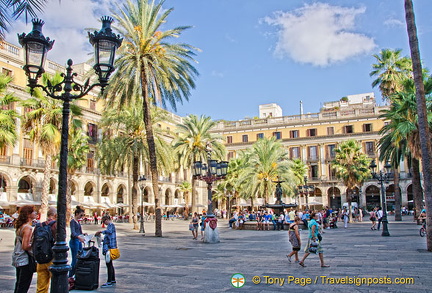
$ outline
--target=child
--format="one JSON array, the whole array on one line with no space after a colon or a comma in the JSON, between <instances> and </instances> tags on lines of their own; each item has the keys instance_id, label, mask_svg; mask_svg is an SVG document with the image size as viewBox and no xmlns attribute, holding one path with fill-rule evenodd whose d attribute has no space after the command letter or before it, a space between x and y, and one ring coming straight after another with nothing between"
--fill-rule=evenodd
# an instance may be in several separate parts
<instances>
[{"instance_id":1,"label":"child","mask_svg":"<svg viewBox=\"0 0 432 293\"><path fill-rule=\"evenodd\" d=\"M104 234L103 245L103 249L102 251L105 256L106 264L107 268L108 278L107 282L100 287L103 288L113 287L116 283L115 276L115 272L113 264L113 260L107 255L109 249L117 248L116 232L115 225L113 224L109 215L102 216L102 224L106 225L107 229L103 231L97 231L96 236L100 235L101 233Z\"/></svg>"}]
</instances>

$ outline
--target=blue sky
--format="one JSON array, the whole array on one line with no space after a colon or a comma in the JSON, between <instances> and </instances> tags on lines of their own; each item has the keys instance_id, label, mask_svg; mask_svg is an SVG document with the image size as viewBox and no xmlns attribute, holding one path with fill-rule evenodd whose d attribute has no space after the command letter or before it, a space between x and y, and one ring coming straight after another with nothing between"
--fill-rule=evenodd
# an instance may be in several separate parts
<instances>
[{"instance_id":1,"label":"blue sky","mask_svg":"<svg viewBox=\"0 0 432 293\"><path fill-rule=\"evenodd\" d=\"M372 55L385 48L402 49L404 55L409 55L403 0L334 0L330 1L270 0L166 0L164 8L175 8L168 18L167 27L188 25L192 27L181 36L178 41L188 43L200 49L196 57L196 67L200 73L188 102L178 106L177 114L183 116L188 114L207 115L214 119L237 120L258 115L258 104L277 103L283 108L283 115L299 114L299 101L303 101L305 112L318 112L322 102L338 100L345 95L374 92L378 102L382 103L379 91L371 87L372 78L368 76L375 59ZM87 60L91 51L84 28L99 28L98 17L108 13L109 1L71 0L51 0L41 18L45 21L44 34L57 41L47 57L63 65L70 57L77 63ZM414 0L414 5L422 59L425 67L432 68L432 4L430 0ZM16 21L6 39L16 44L16 33L29 32L32 26Z\"/></svg>"}]
</instances>

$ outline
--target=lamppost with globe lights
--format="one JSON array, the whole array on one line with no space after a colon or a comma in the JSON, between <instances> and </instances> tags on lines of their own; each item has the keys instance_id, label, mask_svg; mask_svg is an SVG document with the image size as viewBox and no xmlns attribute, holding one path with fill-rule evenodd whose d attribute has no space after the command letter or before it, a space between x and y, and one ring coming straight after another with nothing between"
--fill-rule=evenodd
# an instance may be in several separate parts
<instances>
[{"instance_id":1,"label":"lamppost with globe lights","mask_svg":"<svg viewBox=\"0 0 432 293\"><path fill-rule=\"evenodd\" d=\"M224 179L227 174L228 165L228 161L223 161L219 162L211 159L211 149L207 148L207 163L203 163L200 161L195 161L193 164L192 171L194 178L205 181L207 183L208 199L207 220L206 218L207 223L209 219L214 223L211 227L215 231L217 220L213 213L212 200L212 183L218 180ZM204 242L210 243L214 243L219 242L218 234L217 236L211 238L206 234Z\"/></svg>"},{"instance_id":2,"label":"lamppost with globe lights","mask_svg":"<svg viewBox=\"0 0 432 293\"><path fill-rule=\"evenodd\" d=\"M307 176L304 176L304 185L300 185L297 187L300 195L305 195L306 207L306 209L309 209L308 202L308 195L313 193L315 189L314 185L307 185L308 180Z\"/></svg>"},{"instance_id":3,"label":"lamppost with globe lights","mask_svg":"<svg viewBox=\"0 0 432 293\"><path fill-rule=\"evenodd\" d=\"M384 166L384 170L380 170L379 173L376 173L377 164L376 166L375 160L372 160L370 166L372 177L380 182L381 190L382 207L383 215L382 219L383 229L382 236L390 236L390 234L388 230L387 207L386 200L386 195L385 191L384 182L388 183L388 182L392 175L391 170L391 166L388 161Z\"/></svg>"},{"instance_id":4,"label":"lamppost with globe lights","mask_svg":"<svg viewBox=\"0 0 432 293\"><path fill-rule=\"evenodd\" d=\"M145 187L144 181L146 181L146 177L143 175L139 177L138 180L140 184L141 196L141 205L140 224L140 228L139 233L142 233L144 237L145 236L144 217L144 200L143 202Z\"/></svg>"},{"instance_id":5,"label":"lamppost with globe lights","mask_svg":"<svg viewBox=\"0 0 432 293\"><path fill-rule=\"evenodd\" d=\"M102 22L102 27L99 32L89 33L89 41L93 45L95 52L95 63L94 68L100 82L90 85L89 79L82 85L73 80L77 75L71 67L73 63L70 58L67 62L66 74L62 74L63 80L58 84L49 84L45 86L38 84L38 80L45 71L44 65L48 51L52 49L54 41L49 38L44 36L42 32L43 21L39 19L32 19L33 29L29 34L22 33L18 35L19 42L25 51L25 64L23 68L28 78L28 84L32 93L35 88L40 88L51 98L63 101L60 159L59 174L59 180L57 204L58 217L57 222L56 242L53 248L54 254L53 265L49 268L53 275L51 282L51 293L64 293L68 292L68 272L71 268L67 260L67 252L69 249L66 243L66 202L68 145L70 102L83 97L89 93L94 87L101 87L102 91L108 84L109 77L114 70L114 64L115 52L122 42L122 38L112 32L111 25L113 18L105 16L101 18Z\"/></svg>"}]
</instances>

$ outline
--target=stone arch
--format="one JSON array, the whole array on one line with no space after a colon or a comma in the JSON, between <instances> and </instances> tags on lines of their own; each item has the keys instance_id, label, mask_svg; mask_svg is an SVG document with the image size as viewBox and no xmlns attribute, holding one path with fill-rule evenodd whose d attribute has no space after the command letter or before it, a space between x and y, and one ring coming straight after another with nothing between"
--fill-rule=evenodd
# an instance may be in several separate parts
<instances>
[{"instance_id":1,"label":"stone arch","mask_svg":"<svg viewBox=\"0 0 432 293\"><path fill-rule=\"evenodd\" d=\"M71 180L69 181L70 189L71 196L76 196L77 194L78 188L78 184L75 180Z\"/></svg>"},{"instance_id":2,"label":"stone arch","mask_svg":"<svg viewBox=\"0 0 432 293\"><path fill-rule=\"evenodd\" d=\"M95 188L96 186L94 182L89 181L89 182L86 183L84 187L84 196L94 196L95 194Z\"/></svg>"},{"instance_id":3,"label":"stone arch","mask_svg":"<svg viewBox=\"0 0 432 293\"><path fill-rule=\"evenodd\" d=\"M173 197L172 190L169 188L167 188L164 193L165 197L164 196L165 200L165 205L172 205L173 203Z\"/></svg>"},{"instance_id":4,"label":"stone arch","mask_svg":"<svg viewBox=\"0 0 432 293\"><path fill-rule=\"evenodd\" d=\"M31 176L28 175L26 175L22 177L21 178L18 182L18 193L34 193L35 181Z\"/></svg>"},{"instance_id":5,"label":"stone arch","mask_svg":"<svg viewBox=\"0 0 432 293\"><path fill-rule=\"evenodd\" d=\"M110 191L111 189L109 184L108 183L104 183L101 189L101 196L108 196L110 195Z\"/></svg>"},{"instance_id":6,"label":"stone arch","mask_svg":"<svg viewBox=\"0 0 432 293\"><path fill-rule=\"evenodd\" d=\"M380 196L380 188L376 185L372 183L373 184L368 184L365 189L366 199L366 209L369 211L376 207L381 205Z\"/></svg>"},{"instance_id":7,"label":"stone arch","mask_svg":"<svg viewBox=\"0 0 432 293\"><path fill-rule=\"evenodd\" d=\"M341 196L341 190L337 187L333 186L328 189L327 194L329 206L331 208L334 210L342 207Z\"/></svg>"},{"instance_id":8,"label":"stone arch","mask_svg":"<svg viewBox=\"0 0 432 293\"><path fill-rule=\"evenodd\" d=\"M179 189L176 189L174 192L174 204L181 204L182 202L182 197L181 193Z\"/></svg>"},{"instance_id":9,"label":"stone arch","mask_svg":"<svg viewBox=\"0 0 432 293\"><path fill-rule=\"evenodd\" d=\"M57 182L54 178L50 178L49 189L49 194L56 194L57 192Z\"/></svg>"},{"instance_id":10,"label":"stone arch","mask_svg":"<svg viewBox=\"0 0 432 293\"><path fill-rule=\"evenodd\" d=\"M117 187L116 200L116 202L119 203L125 203L126 189L125 185L121 184Z\"/></svg>"},{"instance_id":11,"label":"stone arch","mask_svg":"<svg viewBox=\"0 0 432 293\"><path fill-rule=\"evenodd\" d=\"M11 187L10 186L11 178L5 173L0 172L0 192L6 192L7 188Z\"/></svg>"}]
</instances>

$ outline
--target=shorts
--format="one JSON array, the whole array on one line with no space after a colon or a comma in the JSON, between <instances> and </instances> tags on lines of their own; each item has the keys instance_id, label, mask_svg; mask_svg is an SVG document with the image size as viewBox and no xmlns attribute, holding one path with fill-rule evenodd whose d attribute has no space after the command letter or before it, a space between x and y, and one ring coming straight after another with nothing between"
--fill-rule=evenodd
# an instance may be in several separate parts
<instances>
[{"instance_id":1,"label":"shorts","mask_svg":"<svg viewBox=\"0 0 432 293\"><path fill-rule=\"evenodd\" d=\"M295 251L300 251L300 247L293 247L292 250Z\"/></svg>"}]
</instances>

